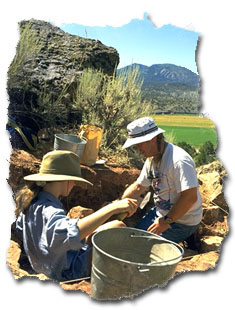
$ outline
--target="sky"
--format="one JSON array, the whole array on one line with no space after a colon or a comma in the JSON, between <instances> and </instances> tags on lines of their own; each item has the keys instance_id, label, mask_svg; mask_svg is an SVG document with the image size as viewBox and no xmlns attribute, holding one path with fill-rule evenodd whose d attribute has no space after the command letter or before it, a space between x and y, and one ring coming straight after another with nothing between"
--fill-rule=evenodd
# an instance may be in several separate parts
<instances>
[{"instance_id":1,"label":"sky","mask_svg":"<svg viewBox=\"0 0 235 310\"><path fill-rule=\"evenodd\" d=\"M1 150L0 155L1 218L0 233L1 237L0 248L0 272L3 285L1 289L1 305L10 304L14 309L19 309L22 303L25 310L38 310L42 308L62 310L66 308L105 309L130 309L141 310L149 307L180 310L188 307L192 310L205 309L219 310L234 303L234 287L232 282L235 276L234 260L235 254L234 240L235 236L235 217L232 209L235 204L235 170L233 148L233 131L234 115L233 111L234 99L235 46L234 31L235 27L234 8L234 0L216 0L212 1L198 0L137 0L133 1L123 0L114 1L106 0L68 0L64 1L52 0L41 0L37 2L30 0L9 0L4 2L0 11L0 34L1 38L0 61L0 96L1 100L0 127ZM208 114L210 119L215 123L219 139L217 155L224 165L228 174L224 188L226 200L231 209L231 213L229 217L230 231L223 245L217 269L203 272L186 273L171 281L166 288L158 289L145 293L141 296L132 300L123 300L115 302L96 302L87 297L86 293L65 292L54 283L47 283L31 279L15 280L6 265L6 250L9 246L10 232L10 225L14 220L14 210L15 206L12 196L12 192L6 180L9 176L9 159L11 152L9 137L5 129L7 118L8 99L6 90L7 82L7 70L14 57L19 37L18 21L34 18L51 22L58 27L70 23L99 27L123 27L133 20L142 20L145 12L149 14L155 25L159 28L170 24L179 28L199 33L200 41L197 59L197 67L202 82L200 96L202 106L201 111Z\"/></svg>"},{"instance_id":2,"label":"sky","mask_svg":"<svg viewBox=\"0 0 235 310\"><path fill-rule=\"evenodd\" d=\"M82 37L99 40L104 44L116 48L120 57L118 69L134 63L142 64L148 66L155 64L160 64L169 63L184 67L195 73L198 73L196 61L196 52L199 33L191 30L187 30L170 24L159 27L156 27L146 12L141 19L133 19L128 23L120 27L104 26L90 26L77 23L65 23L60 26L61 29L71 34L78 35Z\"/></svg>"}]
</instances>

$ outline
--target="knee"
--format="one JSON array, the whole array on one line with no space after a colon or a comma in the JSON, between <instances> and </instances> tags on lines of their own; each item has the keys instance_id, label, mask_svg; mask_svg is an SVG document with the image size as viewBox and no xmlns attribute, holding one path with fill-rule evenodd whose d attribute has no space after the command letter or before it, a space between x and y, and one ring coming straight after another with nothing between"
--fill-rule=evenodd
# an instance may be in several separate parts
<instances>
[{"instance_id":1,"label":"knee","mask_svg":"<svg viewBox=\"0 0 235 310\"><path fill-rule=\"evenodd\" d=\"M113 223L113 227L126 227L126 224L123 222L118 220L114 220Z\"/></svg>"}]
</instances>

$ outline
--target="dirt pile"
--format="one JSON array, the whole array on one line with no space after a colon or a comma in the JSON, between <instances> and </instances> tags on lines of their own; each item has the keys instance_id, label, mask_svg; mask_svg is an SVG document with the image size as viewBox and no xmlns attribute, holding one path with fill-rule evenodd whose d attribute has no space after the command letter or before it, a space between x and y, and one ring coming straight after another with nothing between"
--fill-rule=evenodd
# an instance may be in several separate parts
<instances>
[{"instance_id":1,"label":"dirt pile","mask_svg":"<svg viewBox=\"0 0 235 310\"><path fill-rule=\"evenodd\" d=\"M223 190L224 180L226 176L226 172L221 162L217 161L197 169L200 191L202 197L203 207L203 217L199 229L193 236L182 245L186 251L183 259L178 265L176 271L176 276L186 271L202 271L215 268L218 260L221 249L222 243L229 229L227 219L229 212L229 208L224 198ZM74 217L83 217L98 209L103 203L111 201L119 197L122 193L127 185L132 183L137 177L140 171L133 168L119 168L104 164L91 167L82 166L82 172L83 176L92 182L94 186L87 186L74 189L66 203L69 211L67 216ZM33 155L25 151L19 150L13 150L10 160L10 170L8 182L14 192L23 186L23 182L22 177L29 174L38 172L41 160L41 154ZM26 257L22 251L21 245L14 237L14 231L8 251L7 263L16 279L27 276L36 277L42 280L48 280L44 274L36 275L30 267ZM81 290L90 295L90 285L89 281L83 281L67 284L61 284L62 288L66 290ZM125 220L127 225L133 227L137 221L150 206L148 204L143 211L139 211L131 218Z\"/></svg>"}]
</instances>

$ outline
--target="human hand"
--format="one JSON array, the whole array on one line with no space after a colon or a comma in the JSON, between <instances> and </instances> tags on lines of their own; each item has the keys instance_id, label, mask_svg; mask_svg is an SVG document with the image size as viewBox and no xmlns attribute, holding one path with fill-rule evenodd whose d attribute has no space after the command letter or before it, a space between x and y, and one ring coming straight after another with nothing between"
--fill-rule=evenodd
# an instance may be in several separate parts
<instances>
[{"instance_id":1,"label":"human hand","mask_svg":"<svg viewBox=\"0 0 235 310\"><path fill-rule=\"evenodd\" d=\"M155 234L159 235L163 232L169 228L169 224L166 223L163 217L162 217L160 218L159 218L152 224L148 227L147 231L151 232Z\"/></svg>"},{"instance_id":2,"label":"human hand","mask_svg":"<svg viewBox=\"0 0 235 310\"><path fill-rule=\"evenodd\" d=\"M138 206L138 201L135 199L126 198L121 200L115 201L112 204L113 209L114 207L114 214L120 214L120 213L128 217L132 216L136 211Z\"/></svg>"}]
</instances>

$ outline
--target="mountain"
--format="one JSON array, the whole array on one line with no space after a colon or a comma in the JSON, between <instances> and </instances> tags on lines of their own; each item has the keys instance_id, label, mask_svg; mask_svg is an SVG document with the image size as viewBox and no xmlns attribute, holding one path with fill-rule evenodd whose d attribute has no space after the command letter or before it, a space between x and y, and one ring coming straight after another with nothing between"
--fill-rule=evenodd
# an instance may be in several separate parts
<instances>
[{"instance_id":1,"label":"mountain","mask_svg":"<svg viewBox=\"0 0 235 310\"><path fill-rule=\"evenodd\" d=\"M186 68L172 64L155 64L149 67L141 64L133 64L128 66L127 66L118 70L119 74L123 71L128 71L129 69L133 69L137 67L139 68L139 72L142 78L144 78L144 84L149 84L149 83L153 84L158 83L175 83L184 84L195 87L199 88L200 76Z\"/></svg>"},{"instance_id":2,"label":"mountain","mask_svg":"<svg viewBox=\"0 0 235 310\"><path fill-rule=\"evenodd\" d=\"M199 96L200 76L186 68L171 64L155 64L151 66L147 66L140 64L133 64L117 70L117 74L125 73L138 67L140 77L143 81L142 91L143 95L143 99L150 101L153 105L153 112L159 113L160 112L185 113L198 113L200 103Z\"/></svg>"}]
</instances>

